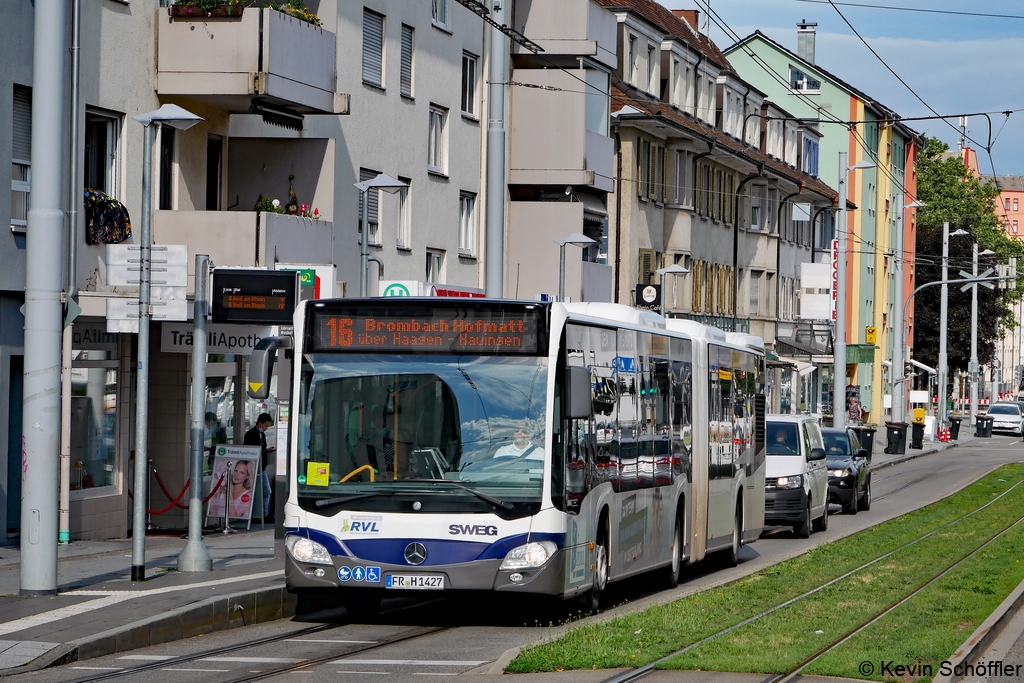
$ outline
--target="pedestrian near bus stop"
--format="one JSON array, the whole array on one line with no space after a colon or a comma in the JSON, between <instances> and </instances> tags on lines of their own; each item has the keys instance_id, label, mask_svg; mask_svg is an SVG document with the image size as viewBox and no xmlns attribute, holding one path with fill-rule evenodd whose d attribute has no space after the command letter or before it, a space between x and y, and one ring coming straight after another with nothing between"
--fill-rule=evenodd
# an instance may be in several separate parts
<instances>
[{"instance_id":1,"label":"pedestrian near bus stop","mask_svg":"<svg viewBox=\"0 0 1024 683\"><path fill-rule=\"evenodd\" d=\"M271 487L267 470L268 462L268 454L277 449L267 447L266 431L273 423L273 418L267 413L261 413L257 419L256 425L244 434L243 445L260 446L261 470L263 493L263 519L273 521L270 512Z\"/></svg>"}]
</instances>

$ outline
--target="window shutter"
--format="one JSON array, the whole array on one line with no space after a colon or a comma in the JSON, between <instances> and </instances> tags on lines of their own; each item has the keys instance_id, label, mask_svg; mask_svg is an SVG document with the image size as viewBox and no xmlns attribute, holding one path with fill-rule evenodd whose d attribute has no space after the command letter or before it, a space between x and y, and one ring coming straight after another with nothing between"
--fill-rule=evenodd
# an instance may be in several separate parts
<instances>
[{"instance_id":1,"label":"window shutter","mask_svg":"<svg viewBox=\"0 0 1024 683\"><path fill-rule=\"evenodd\" d=\"M658 148L654 145L649 146L648 161L648 173L647 178L648 182L647 193L648 199L657 200L657 194L656 187L658 174L657 173L657 156Z\"/></svg>"},{"instance_id":2,"label":"window shutter","mask_svg":"<svg viewBox=\"0 0 1024 683\"><path fill-rule=\"evenodd\" d=\"M402 24L401 47L401 72L400 77L401 81L400 86L402 95L412 98L412 72L413 50L413 28Z\"/></svg>"},{"instance_id":3,"label":"window shutter","mask_svg":"<svg viewBox=\"0 0 1024 683\"><path fill-rule=\"evenodd\" d=\"M13 159L25 162L31 161L31 128L32 94L31 88L14 84L13 115L13 138L12 153Z\"/></svg>"},{"instance_id":4,"label":"window shutter","mask_svg":"<svg viewBox=\"0 0 1024 683\"><path fill-rule=\"evenodd\" d=\"M641 249L639 252L638 282L642 284L649 284L651 275L654 269L655 258L655 254L654 250L646 249Z\"/></svg>"},{"instance_id":5,"label":"window shutter","mask_svg":"<svg viewBox=\"0 0 1024 683\"><path fill-rule=\"evenodd\" d=\"M648 144L646 140L638 139L637 146L637 167L636 178L637 196L642 197L644 193L644 183L643 172L645 168L645 158L644 153L646 145Z\"/></svg>"},{"instance_id":6,"label":"window shutter","mask_svg":"<svg viewBox=\"0 0 1024 683\"><path fill-rule=\"evenodd\" d=\"M364 8L363 17L363 43L362 66L362 81L382 88L383 64L384 28L384 16Z\"/></svg>"}]
</instances>

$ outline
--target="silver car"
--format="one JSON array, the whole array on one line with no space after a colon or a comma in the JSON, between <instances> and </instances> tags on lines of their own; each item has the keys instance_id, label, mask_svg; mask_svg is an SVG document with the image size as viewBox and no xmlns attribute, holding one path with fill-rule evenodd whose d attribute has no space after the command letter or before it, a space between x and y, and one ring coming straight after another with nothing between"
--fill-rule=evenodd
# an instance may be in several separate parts
<instances>
[{"instance_id":1,"label":"silver car","mask_svg":"<svg viewBox=\"0 0 1024 683\"><path fill-rule=\"evenodd\" d=\"M987 415L993 418L992 431L1008 431L1019 436L1024 435L1024 417L1021 413L1021 407L1016 403L1004 402L1006 403L996 403L990 406Z\"/></svg>"}]
</instances>

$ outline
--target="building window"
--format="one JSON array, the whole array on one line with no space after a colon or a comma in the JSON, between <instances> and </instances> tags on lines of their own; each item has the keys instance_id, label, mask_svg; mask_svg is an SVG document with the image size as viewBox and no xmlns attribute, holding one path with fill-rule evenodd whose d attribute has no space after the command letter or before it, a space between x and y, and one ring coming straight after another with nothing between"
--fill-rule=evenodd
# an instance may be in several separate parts
<instances>
[{"instance_id":1,"label":"building window","mask_svg":"<svg viewBox=\"0 0 1024 683\"><path fill-rule=\"evenodd\" d=\"M760 185L755 185L751 187L750 200L750 216L749 231L760 231L762 223L762 206L764 195L765 187Z\"/></svg>"},{"instance_id":2,"label":"building window","mask_svg":"<svg viewBox=\"0 0 1024 683\"><path fill-rule=\"evenodd\" d=\"M159 199L158 210L174 210L175 161L175 136L176 129L168 125L160 127L159 160Z\"/></svg>"},{"instance_id":3,"label":"building window","mask_svg":"<svg viewBox=\"0 0 1024 683\"><path fill-rule=\"evenodd\" d=\"M413 61L414 39L414 28L403 24L401 28L401 54L400 77L400 95L407 97L413 97Z\"/></svg>"},{"instance_id":4,"label":"building window","mask_svg":"<svg viewBox=\"0 0 1024 683\"><path fill-rule=\"evenodd\" d=\"M1018 220L1014 219L1012 223L1013 233L1017 235L1018 229Z\"/></svg>"},{"instance_id":5,"label":"building window","mask_svg":"<svg viewBox=\"0 0 1024 683\"><path fill-rule=\"evenodd\" d=\"M672 105L680 108L684 105L683 98L683 78L681 60L675 57L671 59L671 88L670 101Z\"/></svg>"},{"instance_id":6,"label":"building window","mask_svg":"<svg viewBox=\"0 0 1024 683\"><path fill-rule=\"evenodd\" d=\"M459 256L476 257L476 247L477 227L475 205L476 207L476 197L475 193L464 192L460 193L460 221L459 244Z\"/></svg>"},{"instance_id":7,"label":"building window","mask_svg":"<svg viewBox=\"0 0 1024 683\"><path fill-rule=\"evenodd\" d=\"M116 198L118 194L118 148L121 120L119 116L113 116L87 109L84 133L84 170L83 179L84 187L99 191ZM170 156L173 156L173 128L165 127L161 129L161 155L164 154L164 129L171 129ZM161 156L161 171L163 175L164 157Z\"/></svg>"},{"instance_id":8,"label":"building window","mask_svg":"<svg viewBox=\"0 0 1024 683\"><path fill-rule=\"evenodd\" d=\"M465 51L462 58L462 89L461 102L462 112L467 115L477 117L477 84L478 80L477 75L477 57Z\"/></svg>"},{"instance_id":9,"label":"building window","mask_svg":"<svg viewBox=\"0 0 1024 683\"><path fill-rule=\"evenodd\" d=\"M432 0L432 22L434 26L447 30L449 26L449 0Z\"/></svg>"},{"instance_id":10,"label":"building window","mask_svg":"<svg viewBox=\"0 0 1024 683\"><path fill-rule=\"evenodd\" d=\"M803 172L815 177L818 175L818 158L819 142L809 137L804 137L804 144L802 164L802 168Z\"/></svg>"},{"instance_id":11,"label":"building window","mask_svg":"<svg viewBox=\"0 0 1024 683\"><path fill-rule=\"evenodd\" d=\"M1013 202L1013 211L1018 211L1019 209L1019 199L1014 197Z\"/></svg>"},{"instance_id":12,"label":"building window","mask_svg":"<svg viewBox=\"0 0 1024 683\"><path fill-rule=\"evenodd\" d=\"M625 66L627 71L626 80L634 85L636 84L638 68L638 39L635 35L630 35L628 45L628 61Z\"/></svg>"},{"instance_id":13,"label":"building window","mask_svg":"<svg viewBox=\"0 0 1024 683\"><path fill-rule=\"evenodd\" d=\"M364 7L363 15L362 81L370 86L384 88L384 16Z\"/></svg>"},{"instance_id":14,"label":"building window","mask_svg":"<svg viewBox=\"0 0 1024 683\"><path fill-rule=\"evenodd\" d=\"M397 195L398 202L397 219L396 244L397 248L402 249L411 249L411 220L410 187L403 187L398 190ZM399 177L399 180L411 186L411 179L407 178Z\"/></svg>"},{"instance_id":15,"label":"building window","mask_svg":"<svg viewBox=\"0 0 1024 683\"><path fill-rule=\"evenodd\" d=\"M10 225L12 229L21 232L27 228L27 218L31 181L31 147L32 91L30 87L14 85L13 90L12 192Z\"/></svg>"},{"instance_id":16,"label":"building window","mask_svg":"<svg viewBox=\"0 0 1024 683\"><path fill-rule=\"evenodd\" d=\"M446 174L447 121L448 113L446 109L431 104L429 115L428 146L428 171L440 174Z\"/></svg>"},{"instance_id":17,"label":"building window","mask_svg":"<svg viewBox=\"0 0 1024 683\"><path fill-rule=\"evenodd\" d=\"M770 317L776 317L776 298L774 289L775 275L769 272L766 276L766 284L765 289L766 307L765 314Z\"/></svg>"},{"instance_id":18,"label":"building window","mask_svg":"<svg viewBox=\"0 0 1024 683\"><path fill-rule=\"evenodd\" d=\"M105 347L101 349L72 349L71 388L71 449L73 466L69 488L74 491L116 486L119 478L117 450L118 440L118 406L120 402L118 381L119 369L118 334L100 335L101 342L88 345Z\"/></svg>"},{"instance_id":19,"label":"building window","mask_svg":"<svg viewBox=\"0 0 1024 683\"><path fill-rule=\"evenodd\" d=\"M216 135L208 135L207 148L206 211L216 211L221 210L223 148L223 139Z\"/></svg>"},{"instance_id":20,"label":"building window","mask_svg":"<svg viewBox=\"0 0 1024 683\"><path fill-rule=\"evenodd\" d=\"M1010 210L1011 205L1011 201L1009 197L1005 198L1004 199L1004 209L1006 210Z\"/></svg>"},{"instance_id":21,"label":"building window","mask_svg":"<svg viewBox=\"0 0 1024 683\"><path fill-rule=\"evenodd\" d=\"M364 197L367 202L367 222L369 226L368 233L368 245L375 246L381 246L379 226L379 205L380 189L371 188L366 192L359 192L358 211L359 243L362 244L363 226L363 205ZM360 168L360 182L374 179L379 175L380 171Z\"/></svg>"},{"instance_id":22,"label":"building window","mask_svg":"<svg viewBox=\"0 0 1024 683\"><path fill-rule=\"evenodd\" d=\"M585 90L585 129L607 137L608 133L610 110L609 81L609 73L596 69L585 69L585 76L586 85Z\"/></svg>"},{"instance_id":23,"label":"building window","mask_svg":"<svg viewBox=\"0 0 1024 683\"><path fill-rule=\"evenodd\" d=\"M800 70L790 66L790 86L791 90L805 92L820 92L821 82L805 74Z\"/></svg>"},{"instance_id":24,"label":"building window","mask_svg":"<svg viewBox=\"0 0 1024 683\"><path fill-rule=\"evenodd\" d=\"M441 250L428 249L426 252L426 260L425 281L429 283L438 284L443 284L445 281L444 273L445 259L445 252Z\"/></svg>"},{"instance_id":25,"label":"building window","mask_svg":"<svg viewBox=\"0 0 1024 683\"><path fill-rule=\"evenodd\" d=\"M656 62L657 50L653 45L648 45L647 54L647 88L650 93L658 94L657 71L657 64Z\"/></svg>"},{"instance_id":26,"label":"building window","mask_svg":"<svg viewBox=\"0 0 1024 683\"><path fill-rule=\"evenodd\" d=\"M762 273L761 271L750 271L749 286L749 315L753 316L760 315L760 280Z\"/></svg>"}]
</instances>

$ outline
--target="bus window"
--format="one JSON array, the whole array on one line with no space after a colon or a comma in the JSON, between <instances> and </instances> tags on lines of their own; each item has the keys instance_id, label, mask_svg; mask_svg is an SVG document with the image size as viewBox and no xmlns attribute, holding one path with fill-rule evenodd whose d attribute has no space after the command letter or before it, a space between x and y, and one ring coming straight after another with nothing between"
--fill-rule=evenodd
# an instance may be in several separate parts
<instances>
[{"instance_id":1,"label":"bus window","mask_svg":"<svg viewBox=\"0 0 1024 683\"><path fill-rule=\"evenodd\" d=\"M617 424L616 437L612 447L617 446L619 465L615 487L615 491L627 491L636 489L638 480L638 442L640 425L639 404L638 399L640 370L637 355L637 332L619 329L617 333L617 354L615 360L615 365L617 392Z\"/></svg>"},{"instance_id":2,"label":"bus window","mask_svg":"<svg viewBox=\"0 0 1024 683\"><path fill-rule=\"evenodd\" d=\"M671 339L671 369L670 378L672 401L672 417L671 421L673 474L676 476L685 475L688 480L692 477L690 457L692 446L692 382L691 343L687 340Z\"/></svg>"}]
</instances>

